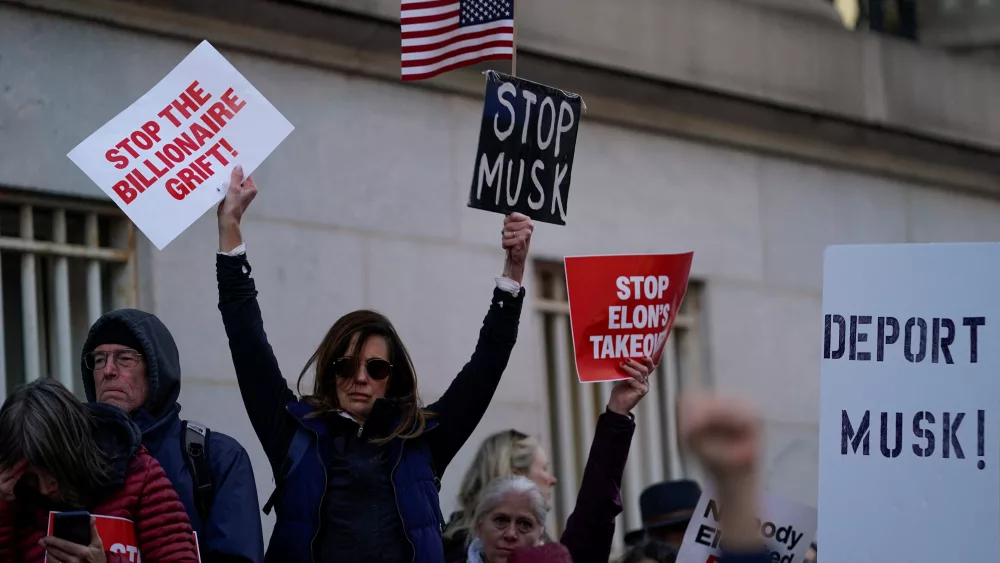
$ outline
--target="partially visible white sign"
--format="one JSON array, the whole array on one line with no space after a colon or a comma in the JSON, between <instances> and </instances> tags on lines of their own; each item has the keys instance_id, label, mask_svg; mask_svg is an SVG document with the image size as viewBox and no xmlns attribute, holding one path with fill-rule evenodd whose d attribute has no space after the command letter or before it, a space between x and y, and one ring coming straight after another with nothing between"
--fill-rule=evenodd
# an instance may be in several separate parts
<instances>
[{"instance_id":1,"label":"partially visible white sign","mask_svg":"<svg viewBox=\"0 0 1000 563\"><path fill-rule=\"evenodd\" d=\"M822 560L846 563L1000 561L1000 461L998 457L1000 392L1000 244L926 244L829 247L826 252L823 293L819 495L819 543Z\"/></svg>"},{"instance_id":2,"label":"partially visible white sign","mask_svg":"<svg viewBox=\"0 0 1000 563\"><path fill-rule=\"evenodd\" d=\"M817 513L815 508L788 501L767 493L762 493L760 502L762 512L756 523L762 539L770 553L768 561L776 563L801 563L816 535ZM720 546L725 533L720 527L720 513L726 508L720 506L714 492L706 487L686 531L677 559L677 563L718 563L721 559Z\"/></svg>"},{"instance_id":3,"label":"partially visible white sign","mask_svg":"<svg viewBox=\"0 0 1000 563\"><path fill-rule=\"evenodd\" d=\"M233 167L240 163L248 176L295 128L217 51L205 40L150 91L73 149L68 155L128 216L160 250L224 197Z\"/></svg>"}]
</instances>

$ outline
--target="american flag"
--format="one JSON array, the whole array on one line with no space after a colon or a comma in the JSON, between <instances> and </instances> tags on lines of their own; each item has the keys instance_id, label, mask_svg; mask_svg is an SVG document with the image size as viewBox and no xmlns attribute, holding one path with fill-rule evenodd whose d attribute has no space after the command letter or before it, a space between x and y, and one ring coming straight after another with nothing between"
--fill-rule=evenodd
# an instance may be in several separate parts
<instances>
[{"instance_id":1,"label":"american flag","mask_svg":"<svg viewBox=\"0 0 1000 563\"><path fill-rule=\"evenodd\" d=\"M487 60L511 59L514 51L514 11L513 0L401 0L402 80L422 80L464 66Z\"/></svg>"}]
</instances>

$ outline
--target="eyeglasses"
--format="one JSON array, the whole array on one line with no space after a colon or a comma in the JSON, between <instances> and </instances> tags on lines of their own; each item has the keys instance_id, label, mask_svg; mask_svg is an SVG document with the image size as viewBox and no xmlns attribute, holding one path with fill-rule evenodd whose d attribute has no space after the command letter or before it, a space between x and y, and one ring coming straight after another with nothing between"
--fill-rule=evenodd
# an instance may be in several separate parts
<instances>
[{"instance_id":1,"label":"eyeglasses","mask_svg":"<svg viewBox=\"0 0 1000 563\"><path fill-rule=\"evenodd\" d=\"M122 349L111 352L105 352L97 351L84 355L84 361L85 365L88 369L95 370L102 370L106 368L109 358L112 358L116 366L123 369L127 369L132 368L142 361L142 354L132 349Z\"/></svg>"},{"instance_id":2,"label":"eyeglasses","mask_svg":"<svg viewBox=\"0 0 1000 563\"><path fill-rule=\"evenodd\" d=\"M379 358L371 358L364 362L366 372L371 379L376 380L381 380L385 379L391 375L392 365L389 361ZM349 379L355 375L352 369L353 360L349 357L343 357L336 360L332 363L332 368L335 374L338 378Z\"/></svg>"},{"instance_id":3,"label":"eyeglasses","mask_svg":"<svg viewBox=\"0 0 1000 563\"><path fill-rule=\"evenodd\" d=\"M515 524L515 528L518 534L524 535L532 533L535 530L536 526L535 522L524 518L517 518ZM512 519L510 516L503 514L496 514L491 519L491 521L498 531L505 531L510 527Z\"/></svg>"}]
</instances>

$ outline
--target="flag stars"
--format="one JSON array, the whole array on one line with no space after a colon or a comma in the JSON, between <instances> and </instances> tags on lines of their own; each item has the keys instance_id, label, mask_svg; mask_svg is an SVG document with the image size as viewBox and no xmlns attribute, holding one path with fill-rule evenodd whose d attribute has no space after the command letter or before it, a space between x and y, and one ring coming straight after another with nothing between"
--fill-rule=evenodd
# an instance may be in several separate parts
<instances>
[{"instance_id":1,"label":"flag stars","mask_svg":"<svg viewBox=\"0 0 1000 563\"><path fill-rule=\"evenodd\" d=\"M461 25L469 25L479 23L490 23L501 20L511 18L513 11L513 3L509 0L462 0L460 12L460 21Z\"/></svg>"}]
</instances>

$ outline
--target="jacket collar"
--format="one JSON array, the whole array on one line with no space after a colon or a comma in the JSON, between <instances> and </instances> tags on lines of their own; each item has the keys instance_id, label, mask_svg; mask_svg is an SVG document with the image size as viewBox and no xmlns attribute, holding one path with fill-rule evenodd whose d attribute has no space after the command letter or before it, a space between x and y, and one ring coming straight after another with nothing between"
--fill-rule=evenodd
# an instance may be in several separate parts
<instances>
[{"instance_id":1,"label":"jacket collar","mask_svg":"<svg viewBox=\"0 0 1000 563\"><path fill-rule=\"evenodd\" d=\"M398 407L388 399L377 399L374 404L370 415L363 425L359 422L348 412L341 410L337 411L337 422L366 427L366 434L372 436L388 436L401 420L401 413ZM320 436L324 436L327 432L327 422L323 417L309 416L317 410L303 401L293 401L286 406L286 410L306 428L315 432ZM437 424L437 420L428 420L427 429L433 428Z\"/></svg>"},{"instance_id":2,"label":"jacket collar","mask_svg":"<svg viewBox=\"0 0 1000 563\"><path fill-rule=\"evenodd\" d=\"M484 563L483 548L483 542L477 537L471 544L468 549L466 563Z\"/></svg>"},{"instance_id":3,"label":"jacket collar","mask_svg":"<svg viewBox=\"0 0 1000 563\"><path fill-rule=\"evenodd\" d=\"M168 437L179 432L180 422L179 412L181 411L181 406L175 403L172 408L163 416L157 419L147 411L143 409L134 414L132 419L142 432L142 443L152 452L157 452Z\"/></svg>"}]
</instances>

